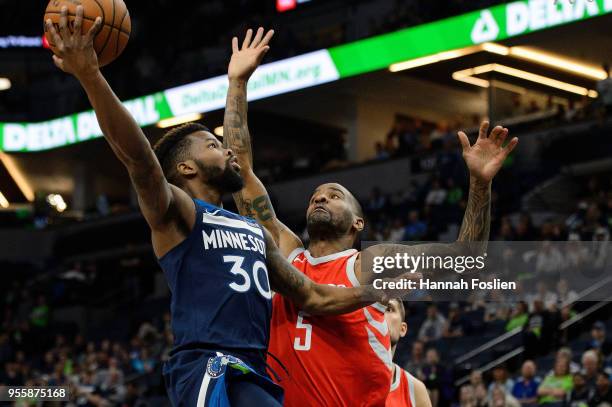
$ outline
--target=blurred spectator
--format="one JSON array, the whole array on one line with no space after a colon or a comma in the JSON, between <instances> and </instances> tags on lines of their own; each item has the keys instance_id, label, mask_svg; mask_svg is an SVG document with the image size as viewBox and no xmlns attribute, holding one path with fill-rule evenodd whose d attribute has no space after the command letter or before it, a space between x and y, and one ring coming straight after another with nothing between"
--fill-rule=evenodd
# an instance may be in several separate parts
<instances>
[{"instance_id":1,"label":"blurred spectator","mask_svg":"<svg viewBox=\"0 0 612 407\"><path fill-rule=\"evenodd\" d=\"M548 289L548 286L545 281L538 280L536 284L536 292L532 294L527 295L527 301L529 302L530 310L534 310L535 306L535 302L540 301L546 309L550 309L555 307L557 303L557 298L556 294Z\"/></svg>"},{"instance_id":2,"label":"blurred spectator","mask_svg":"<svg viewBox=\"0 0 612 407\"><path fill-rule=\"evenodd\" d=\"M389 232L389 240L393 242L399 242L403 240L405 232L405 226L402 221L401 218L395 218Z\"/></svg>"},{"instance_id":3,"label":"blurred spectator","mask_svg":"<svg viewBox=\"0 0 612 407\"><path fill-rule=\"evenodd\" d=\"M562 406L567 394L572 390L573 384L573 379L569 371L569 361L564 358L557 358L554 369L554 373L547 376L538 388L539 404L549 406Z\"/></svg>"},{"instance_id":4,"label":"blurred spectator","mask_svg":"<svg viewBox=\"0 0 612 407\"><path fill-rule=\"evenodd\" d=\"M454 407L478 407L479 405L476 400L474 388L471 385L467 384L462 386L461 387L459 393L459 401L452 406Z\"/></svg>"},{"instance_id":5,"label":"blurred spectator","mask_svg":"<svg viewBox=\"0 0 612 407\"><path fill-rule=\"evenodd\" d=\"M552 340L552 336L555 331L552 325L553 321L550 312L544 308L544 303L539 299L533 300L533 310L529 315L528 320L523 331L525 351L525 357L530 358L534 358L546 350L550 344L549 340Z\"/></svg>"},{"instance_id":6,"label":"blurred spectator","mask_svg":"<svg viewBox=\"0 0 612 407\"><path fill-rule=\"evenodd\" d=\"M594 392L589 402L589 406L591 407L612 406L612 389L610 385L610 377L606 373L600 372L597 376L596 387Z\"/></svg>"},{"instance_id":7,"label":"blurred spectator","mask_svg":"<svg viewBox=\"0 0 612 407\"><path fill-rule=\"evenodd\" d=\"M422 377L422 369L425 363L425 347L424 343L420 340L415 340L412 344L411 352L410 356L408 360L404 366L404 369L417 377Z\"/></svg>"},{"instance_id":8,"label":"blurred spectator","mask_svg":"<svg viewBox=\"0 0 612 407\"><path fill-rule=\"evenodd\" d=\"M557 350L555 357L556 359L560 358L564 358L569 361L570 369L570 373L573 374L579 372L581 368L580 364L576 363L572 360L573 358L573 353L570 347L562 347ZM552 374L554 371L552 368L548 374Z\"/></svg>"},{"instance_id":9,"label":"blurred spectator","mask_svg":"<svg viewBox=\"0 0 612 407\"><path fill-rule=\"evenodd\" d=\"M599 356L597 352L593 350L589 350L584 352L581 359L582 370L581 371L585 379L587 387L594 390L596 386L597 376L599 372Z\"/></svg>"},{"instance_id":10,"label":"blurred spectator","mask_svg":"<svg viewBox=\"0 0 612 407\"><path fill-rule=\"evenodd\" d=\"M384 160L389 158L390 156L389 152L387 150L384 145L380 142L376 142L375 145L375 160Z\"/></svg>"},{"instance_id":11,"label":"blurred spectator","mask_svg":"<svg viewBox=\"0 0 612 407\"><path fill-rule=\"evenodd\" d=\"M590 389L586 384L585 378L582 374L578 372L573 374L573 387L569 397L568 396L567 405L569 407L587 407L590 399L592 398L594 389Z\"/></svg>"},{"instance_id":12,"label":"blurred spectator","mask_svg":"<svg viewBox=\"0 0 612 407\"><path fill-rule=\"evenodd\" d=\"M536 373L536 366L534 362L530 360L523 362L521 370L521 376L516 381L512 389L512 394L520 403L524 407L535 406L537 403L537 390L540 384L540 380L535 377Z\"/></svg>"},{"instance_id":13,"label":"blurred spectator","mask_svg":"<svg viewBox=\"0 0 612 407\"><path fill-rule=\"evenodd\" d=\"M409 241L417 241L421 239L425 235L427 231L427 227L426 223L420 220L419 217L418 211L412 210L409 214L409 218L407 226L405 227L404 240Z\"/></svg>"},{"instance_id":14,"label":"blurred spectator","mask_svg":"<svg viewBox=\"0 0 612 407\"><path fill-rule=\"evenodd\" d=\"M607 77L597 83L596 87L598 94L598 101L602 109L602 117L609 112L612 105L612 78L610 75L610 68L608 64L604 64L603 68L607 74Z\"/></svg>"},{"instance_id":15,"label":"blurred spectator","mask_svg":"<svg viewBox=\"0 0 612 407\"><path fill-rule=\"evenodd\" d=\"M447 181L447 186L448 190L447 197L447 203L450 205L457 205L463 197L463 190L460 186L456 185L454 180L450 177Z\"/></svg>"},{"instance_id":16,"label":"blurred spectator","mask_svg":"<svg viewBox=\"0 0 612 407\"><path fill-rule=\"evenodd\" d=\"M490 397L489 406L492 407L520 407L520 403L511 395L502 388L500 387L495 387L492 392Z\"/></svg>"},{"instance_id":17,"label":"blurred spectator","mask_svg":"<svg viewBox=\"0 0 612 407\"><path fill-rule=\"evenodd\" d=\"M577 300L578 294L574 290L570 289L567 280L562 278L556 283L556 294L557 300L560 305L565 304L570 304Z\"/></svg>"},{"instance_id":18,"label":"blurred spectator","mask_svg":"<svg viewBox=\"0 0 612 407\"><path fill-rule=\"evenodd\" d=\"M439 339L442 337L447 322L445 318L440 314L436 305L431 303L427 308L427 316L425 320L421 326L418 337L421 341L427 342Z\"/></svg>"},{"instance_id":19,"label":"blurred spectator","mask_svg":"<svg viewBox=\"0 0 612 407\"><path fill-rule=\"evenodd\" d=\"M516 229L515 239L518 241L530 241L537 240L536 237L537 235L531 219L531 216L527 213L523 212L520 216Z\"/></svg>"},{"instance_id":20,"label":"blurred spectator","mask_svg":"<svg viewBox=\"0 0 612 407\"><path fill-rule=\"evenodd\" d=\"M386 196L382 194L381 189L375 186L372 191L370 196L366 204L366 210L369 212L374 212L382 210L386 205L387 199L386 201Z\"/></svg>"},{"instance_id":21,"label":"blurred spectator","mask_svg":"<svg viewBox=\"0 0 612 407\"><path fill-rule=\"evenodd\" d=\"M44 328L48 326L49 320L49 308L47 304L45 296L40 295L37 300L37 304L32 310L30 316L30 320L33 326L39 328Z\"/></svg>"},{"instance_id":22,"label":"blurred spectator","mask_svg":"<svg viewBox=\"0 0 612 407\"><path fill-rule=\"evenodd\" d=\"M592 326L591 331L591 337L589 342L587 345L587 350L591 349L600 352L604 355L609 355L612 351L612 342L606 338L606 328L604 323L600 321L596 321Z\"/></svg>"},{"instance_id":23,"label":"blurred spectator","mask_svg":"<svg viewBox=\"0 0 612 407\"><path fill-rule=\"evenodd\" d=\"M436 206L441 205L446 201L447 192L442 186L439 180L435 179L432 184L431 188L427 195L425 199L425 204Z\"/></svg>"},{"instance_id":24,"label":"blurred spectator","mask_svg":"<svg viewBox=\"0 0 612 407\"><path fill-rule=\"evenodd\" d=\"M147 349L143 348L138 355L132 359L132 368L138 373L149 373L153 371L156 363L155 359L150 356Z\"/></svg>"},{"instance_id":25,"label":"blurred spectator","mask_svg":"<svg viewBox=\"0 0 612 407\"><path fill-rule=\"evenodd\" d=\"M446 396L448 383L448 373L445 367L440 362L438 351L434 348L429 348L426 353L426 362L423 367L421 380L423 381L430 393L432 404L434 407L439 405Z\"/></svg>"},{"instance_id":26,"label":"blurred spectator","mask_svg":"<svg viewBox=\"0 0 612 407\"><path fill-rule=\"evenodd\" d=\"M523 301L519 301L521 302L516 303L514 309L513 307L512 313L510 319L506 325L506 331L510 331L519 327L523 327L526 323L528 319L528 310L527 303Z\"/></svg>"},{"instance_id":27,"label":"blurred spectator","mask_svg":"<svg viewBox=\"0 0 612 407\"><path fill-rule=\"evenodd\" d=\"M449 312L447 322L443 334L444 337L459 337L463 336L467 333L469 333L469 324L467 320L463 317L461 309L458 303L451 303L449 307Z\"/></svg>"},{"instance_id":28,"label":"blurred spectator","mask_svg":"<svg viewBox=\"0 0 612 407\"><path fill-rule=\"evenodd\" d=\"M543 241L536 255L536 271L539 276L558 276L560 272L565 266L564 258L559 250L549 241Z\"/></svg>"},{"instance_id":29,"label":"blurred spectator","mask_svg":"<svg viewBox=\"0 0 612 407\"><path fill-rule=\"evenodd\" d=\"M511 393L513 389L514 385L514 381L510 378L506 366L502 365L498 365L493 369L492 374L492 381L489 385L488 390L488 397L492 399L493 392L496 388L500 388L504 393Z\"/></svg>"}]
</instances>

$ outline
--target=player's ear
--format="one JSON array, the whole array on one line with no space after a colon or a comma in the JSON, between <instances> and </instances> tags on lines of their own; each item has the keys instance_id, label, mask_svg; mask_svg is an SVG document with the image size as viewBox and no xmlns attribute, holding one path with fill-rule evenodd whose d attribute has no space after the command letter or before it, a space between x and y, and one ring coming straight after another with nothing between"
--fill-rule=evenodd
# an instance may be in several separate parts
<instances>
[{"instance_id":1,"label":"player's ear","mask_svg":"<svg viewBox=\"0 0 612 407\"><path fill-rule=\"evenodd\" d=\"M181 162L177 164L177 170L179 174L186 176L192 176L196 174L197 174L197 167L194 161L192 160L187 160Z\"/></svg>"},{"instance_id":2,"label":"player's ear","mask_svg":"<svg viewBox=\"0 0 612 407\"><path fill-rule=\"evenodd\" d=\"M356 217L355 218L353 222L353 226L356 230L358 232L362 232L365 226L364 218Z\"/></svg>"},{"instance_id":3,"label":"player's ear","mask_svg":"<svg viewBox=\"0 0 612 407\"><path fill-rule=\"evenodd\" d=\"M405 336L407 333L408 329L406 321L401 323L400 332L400 336L401 338Z\"/></svg>"}]
</instances>

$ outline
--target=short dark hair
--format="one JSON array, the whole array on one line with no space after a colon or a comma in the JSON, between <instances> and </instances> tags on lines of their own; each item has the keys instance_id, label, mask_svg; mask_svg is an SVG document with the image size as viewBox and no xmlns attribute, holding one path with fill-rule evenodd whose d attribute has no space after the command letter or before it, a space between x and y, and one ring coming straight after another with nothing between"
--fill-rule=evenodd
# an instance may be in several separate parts
<instances>
[{"instance_id":1,"label":"short dark hair","mask_svg":"<svg viewBox=\"0 0 612 407\"><path fill-rule=\"evenodd\" d=\"M176 168L176 164L189 158L188 154L190 143L188 136L196 132L201 131L210 132L207 127L198 123L188 123L173 128L164 134L165 135L156 142L153 149L159 161L166 179L171 182L178 183L179 181Z\"/></svg>"},{"instance_id":2,"label":"short dark hair","mask_svg":"<svg viewBox=\"0 0 612 407\"><path fill-rule=\"evenodd\" d=\"M398 305L398 308L400 312L402 321L405 321L406 316L406 312L402 299L398 297L394 298L391 298L392 301L396 301Z\"/></svg>"},{"instance_id":3,"label":"short dark hair","mask_svg":"<svg viewBox=\"0 0 612 407\"><path fill-rule=\"evenodd\" d=\"M352 204L354 208L355 212L355 215L360 218L364 218L364 213L362 207L360 203L355 196L351 193L350 193Z\"/></svg>"}]
</instances>

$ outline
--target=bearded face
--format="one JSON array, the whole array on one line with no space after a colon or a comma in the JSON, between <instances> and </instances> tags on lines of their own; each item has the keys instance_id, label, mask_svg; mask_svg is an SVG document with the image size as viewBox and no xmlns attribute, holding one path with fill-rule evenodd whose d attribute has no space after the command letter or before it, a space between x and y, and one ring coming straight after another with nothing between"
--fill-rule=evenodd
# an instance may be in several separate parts
<instances>
[{"instance_id":1,"label":"bearded face","mask_svg":"<svg viewBox=\"0 0 612 407\"><path fill-rule=\"evenodd\" d=\"M354 233L355 211L352 195L345 189L337 184L324 184L317 189L311 198L307 213L307 228L310 238L314 240L330 240L339 238Z\"/></svg>"},{"instance_id":2,"label":"bearded face","mask_svg":"<svg viewBox=\"0 0 612 407\"><path fill-rule=\"evenodd\" d=\"M233 193L241 190L244 185L243 179L234 165L235 157L233 156L225 160L225 165L222 167L207 165L200 161L196 161L198 167L207 183L218 190L223 193Z\"/></svg>"}]
</instances>

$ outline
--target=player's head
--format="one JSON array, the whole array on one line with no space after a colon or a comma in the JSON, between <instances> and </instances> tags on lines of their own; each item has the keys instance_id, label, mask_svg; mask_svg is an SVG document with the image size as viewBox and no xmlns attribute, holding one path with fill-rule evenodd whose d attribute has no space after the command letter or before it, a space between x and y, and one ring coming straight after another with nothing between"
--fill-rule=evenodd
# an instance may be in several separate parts
<instances>
[{"instance_id":1,"label":"player's head","mask_svg":"<svg viewBox=\"0 0 612 407\"><path fill-rule=\"evenodd\" d=\"M230 149L224 148L217 138L203 125L196 123L189 123L174 128L167 132L154 146L154 150L162 167L165 176L169 182L183 188L190 182L202 182L222 193L231 193L240 190L244 184L239 172L240 168L237 163L236 157Z\"/></svg>"},{"instance_id":2,"label":"player's head","mask_svg":"<svg viewBox=\"0 0 612 407\"><path fill-rule=\"evenodd\" d=\"M361 206L351 192L341 185L336 183L327 183L317 187L311 197L307 211L307 227L309 235L312 240L333 240L347 236L353 236L353 241L364 228L364 218Z\"/></svg>"},{"instance_id":3,"label":"player's head","mask_svg":"<svg viewBox=\"0 0 612 407\"><path fill-rule=\"evenodd\" d=\"M407 325L405 321L405 309L402 301L398 298L394 298L389 301L385 314L385 318L389 328L390 334L391 346L394 347L399 341L403 337L407 334Z\"/></svg>"}]
</instances>

